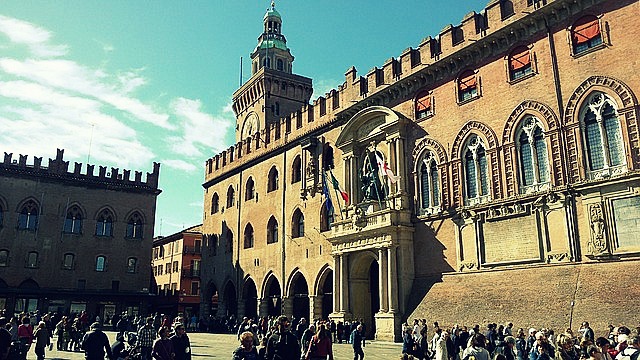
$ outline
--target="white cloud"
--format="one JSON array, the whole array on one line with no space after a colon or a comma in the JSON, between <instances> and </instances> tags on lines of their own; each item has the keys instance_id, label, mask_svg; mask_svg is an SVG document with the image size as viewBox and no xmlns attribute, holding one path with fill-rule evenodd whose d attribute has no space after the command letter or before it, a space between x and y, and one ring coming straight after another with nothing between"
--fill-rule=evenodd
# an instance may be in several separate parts
<instances>
[{"instance_id":1,"label":"white cloud","mask_svg":"<svg viewBox=\"0 0 640 360\"><path fill-rule=\"evenodd\" d=\"M314 80L314 90L311 99L315 99L321 96L326 96L324 95L333 89L337 89L339 85L343 83L339 80L327 79L321 79L319 80Z\"/></svg>"},{"instance_id":2,"label":"white cloud","mask_svg":"<svg viewBox=\"0 0 640 360\"><path fill-rule=\"evenodd\" d=\"M174 159L169 159L161 161L162 165L166 165L168 167L179 170L190 172L197 170L201 169L200 168L193 164L185 161L184 160Z\"/></svg>"},{"instance_id":3,"label":"white cloud","mask_svg":"<svg viewBox=\"0 0 640 360\"><path fill-rule=\"evenodd\" d=\"M170 137L168 140L171 144L172 151L177 154L192 157L199 157L203 155L203 150L216 152L220 152L226 147L225 138L227 131L232 127L233 119L229 117L216 116L203 112L200 100L194 100L183 98L178 98L172 104L173 110L180 123L182 130L182 135Z\"/></svg>"},{"instance_id":4,"label":"white cloud","mask_svg":"<svg viewBox=\"0 0 640 360\"><path fill-rule=\"evenodd\" d=\"M56 57L66 55L68 48L64 45L54 45L49 43L52 36L50 32L31 23L0 15L0 31L8 37L11 42L28 46L32 54L39 57Z\"/></svg>"}]
</instances>

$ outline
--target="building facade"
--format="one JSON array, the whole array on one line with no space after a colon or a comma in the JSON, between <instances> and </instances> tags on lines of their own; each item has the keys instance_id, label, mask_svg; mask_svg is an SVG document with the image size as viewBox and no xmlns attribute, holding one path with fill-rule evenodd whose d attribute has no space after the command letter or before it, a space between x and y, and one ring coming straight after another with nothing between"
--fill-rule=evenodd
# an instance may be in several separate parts
<instances>
[{"instance_id":1,"label":"building facade","mask_svg":"<svg viewBox=\"0 0 640 360\"><path fill-rule=\"evenodd\" d=\"M0 164L0 307L10 313L30 311L69 313L83 311L103 319L116 313L128 312L134 314L148 310L151 279L148 266L150 262L158 186L159 164L154 162L153 172L147 174L146 181L142 181L142 173L136 171L132 180L130 171L100 166L94 175L95 166L75 163L72 170L63 158L63 150L58 150L57 156L44 165L41 157L35 157L30 165L25 154L14 160L12 154L5 153L4 162Z\"/></svg>"},{"instance_id":2,"label":"building facade","mask_svg":"<svg viewBox=\"0 0 640 360\"><path fill-rule=\"evenodd\" d=\"M273 122L269 107L256 107L256 132L240 132L237 144L206 161L204 234L206 270L203 311L253 316L285 314L300 317L345 319L362 318L377 339L400 340L401 324L407 319L428 318L445 324L513 321L522 327L546 325L560 330L586 319L594 326L630 321L635 316L628 306L640 293L633 270L640 264L640 181L640 153L638 127L640 77L634 75L638 50L634 43L640 32L635 24L640 13L637 0L492 0L479 12L470 12L459 25L447 25L435 38L431 36L362 76L350 67L341 86ZM264 72L279 72L259 67L248 83L257 83L256 92L244 86L234 94L234 101L267 101L271 92L283 88L259 76ZM603 290L613 278L626 286L623 294ZM250 115L235 106L239 130ZM220 296L215 309L205 301L214 293Z\"/></svg>"},{"instance_id":3,"label":"building facade","mask_svg":"<svg viewBox=\"0 0 640 360\"><path fill-rule=\"evenodd\" d=\"M153 242L152 270L155 281L155 292L158 296L155 302L155 311L174 316L181 313L189 318L193 315L199 315L200 303L200 290L202 240L201 225L197 225L166 237L155 238Z\"/></svg>"}]
</instances>

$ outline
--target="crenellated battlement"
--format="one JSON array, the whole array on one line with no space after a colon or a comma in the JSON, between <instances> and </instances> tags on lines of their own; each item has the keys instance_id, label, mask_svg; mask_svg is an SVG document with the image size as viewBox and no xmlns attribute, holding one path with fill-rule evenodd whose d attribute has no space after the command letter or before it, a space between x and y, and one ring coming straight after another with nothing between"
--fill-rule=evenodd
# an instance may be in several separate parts
<instances>
[{"instance_id":1,"label":"crenellated battlement","mask_svg":"<svg viewBox=\"0 0 640 360\"><path fill-rule=\"evenodd\" d=\"M84 173L82 163L74 162L72 172L69 166L70 162L63 159L64 153L64 149L57 149L57 154L55 159L49 159L47 167L42 165L42 157L33 157L33 164L27 164L28 156L20 154L17 160L13 158L13 153L4 152L4 159L0 166L0 174L13 174L25 176L36 176L40 178L52 178L66 180L91 186L126 189L134 189L159 193L158 186L160 163L154 162L153 172L146 174L146 179L143 183L142 178L143 173L135 170L133 178L131 180L131 170L124 169L121 173L119 168L111 167L110 170L105 166L98 166L98 173L95 175L95 165L91 164L86 164Z\"/></svg>"},{"instance_id":2,"label":"crenellated battlement","mask_svg":"<svg viewBox=\"0 0 640 360\"><path fill-rule=\"evenodd\" d=\"M436 37L425 37L416 48L411 47L404 50L399 56L386 60L381 67L374 67L363 76L359 75L355 67L349 68L345 74L345 81L336 88L319 97L292 114L282 118L276 123L207 160L205 166L205 181L207 182L277 148L302 137L328 124L339 120L338 115L347 118L365 105L375 104L393 97L398 93L407 94L435 81L441 81L447 76L454 76L464 69L466 63L479 60L489 54L494 55L501 50L500 45L513 31L505 31L506 27L555 3L561 3L557 8L563 7L563 0L519 0L507 1L493 0L479 13L473 11L464 16L460 24L445 26Z\"/></svg>"}]
</instances>

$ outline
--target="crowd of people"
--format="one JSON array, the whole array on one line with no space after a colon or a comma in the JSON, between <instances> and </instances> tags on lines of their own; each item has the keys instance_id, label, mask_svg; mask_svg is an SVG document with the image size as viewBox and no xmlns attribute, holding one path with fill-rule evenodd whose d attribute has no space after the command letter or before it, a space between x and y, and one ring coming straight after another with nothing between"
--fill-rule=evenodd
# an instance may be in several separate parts
<instances>
[{"instance_id":1,"label":"crowd of people","mask_svg":"<svg viewBox=\"0 0 640 360\"><path fill-rule=\"evenodd\" d=\"M432 335L428 334L426 319L415 319L413 325L405 324L403 328L403 338L402 359L467 360L631 360L637 360L640 353L640 326L634 329L624 326L615 327L611 324L606 332L606 336L596 338L593 330L587 322L583 322L577 332L569 328L557 335L554 330L545 328L515 329L511 322L506 325L488 324L483 332L478 324L470 329L465 326L454 325L450 328L441 327L436 321L432 326Z\"/></svg>"}]
</instances>

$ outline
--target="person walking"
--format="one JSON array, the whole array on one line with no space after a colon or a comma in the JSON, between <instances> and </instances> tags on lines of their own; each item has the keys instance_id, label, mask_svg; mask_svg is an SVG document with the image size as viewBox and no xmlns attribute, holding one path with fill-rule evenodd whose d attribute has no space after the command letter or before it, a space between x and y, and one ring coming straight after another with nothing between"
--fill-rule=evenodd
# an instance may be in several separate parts
<instances>
[{"instance_id":1,"label":"person walking","mask_svg":"<svg viewBox=\"0 0 640 360\"><path fill-rule=\"evenodd\" d=\"M258 360L259 356L257 351L254 345L254 337L253 333L249 331L246 331L240 334L240 346L233 352L232 356L232 360Z\"/></svg>"},{"instance_id":2,"label":"person walking","mask_svg":"<svg viewBox=\"0 0 640 360\"><path fill-rule=\"evenodd\" d=\"M85 334L82 343L82 349L84 349L86 360L104 360L105 355L105 351L109 359L113 359L113 356L107 335L101 331L101 324L95 321L90 327L90 331Z\"/></svg>"},{"instance_id":3,"label":"person walking","mask_svg":"<svg viewBox=\"0 0 640 360\"><path fill-rule=\"evenodd\" d=\"M305 359L310 360L328 360L326 359L333 360L333 355L331 334L326 324L321 324L318 331L312 338L307 349L306 350Z\"/></svg>"},{"instance_id":4,"label":"person walking","mask_svg":"<svg viewBox=\"0 0 640 360\"><path fill-rule=\"evenodd\" d=\"M288 327L290 323L287 317L283 315L278 318L276 330L269 338L265 352L266 360L295 360L300 359L301 353L300 347L296 336L289 331Z\"/></svg>"},{"instance_id":5,"label":"person walking","mask_svg":"<svg viewBox=\"0 0 640 360\"><path fill-rule=\"evenodd\" d=\"M364 354L362 346L362 340L363 336L362 331L362 325L358 325L354 331L352 332L350 337L350 341L352 345L354 353L354 360L358 360L359 357L361 359L360 360L364 359Z\"/></svg>"},{"instance_id":6,"label":"person walking","mask_svg":"<svg viewBox=\"0 0 640 360\"><path fill-rule=\"evenodd\" d=\"M141 360L151 360L151 354L154 341L156 337L156 332L154 329L154 318L149 317L146 321L146 324L138 329L136 346L140 347L141 355Z\"/></svg>"},{"instance_id":7,"label":"person walking","mask_svg":"<svg viewBox=\"0 0 640 360\"><path fill-rule=\"evenodd\" d=\"M170 338L173 344L174 351L175 355L175 360L191 360L191 355L190 340L186 333L186 329L184 325L180 323L175 325L175 334Z\"/></svg>"},{"instance_id":8,"label":"person walking","mask_svg":"<svg viewBox=\"0 0 640 360\"><path fill-rule=\"evenodd\" d=\"M38 360L45 360L45 348L51 344L49 332L44 321L40 321L35 331L34 336L36 342L35 347L35 353Z\"/></svg>"},{"instance_id":9,"label":"person walking","mask_svg":"<svg viewBox=\"0 0 640 360\"><path fill-rule=\"evenodd\" d=\"M158 332L159 337L154 342L151 355L156 360L173 360L175 356L175 352L173 346L173 342L168 338L169 332L169 328L162 326Z\"/></svg>"}]
</instances>

